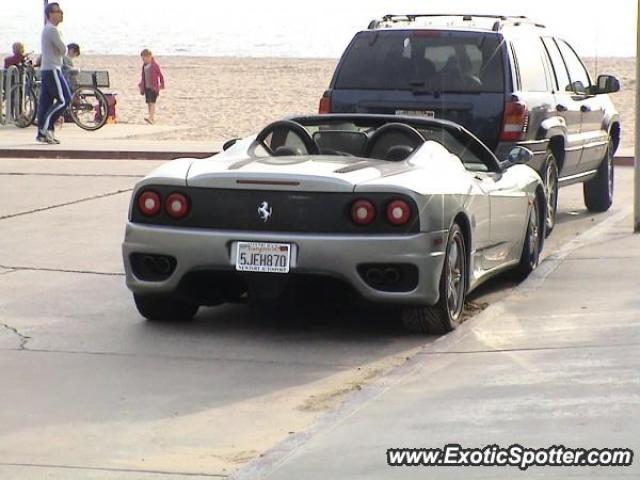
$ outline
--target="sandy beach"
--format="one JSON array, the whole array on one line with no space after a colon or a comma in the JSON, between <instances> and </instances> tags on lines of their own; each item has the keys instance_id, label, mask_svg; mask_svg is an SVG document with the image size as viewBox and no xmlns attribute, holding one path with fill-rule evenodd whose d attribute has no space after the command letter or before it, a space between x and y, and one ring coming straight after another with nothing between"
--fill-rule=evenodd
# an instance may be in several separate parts
<instances>
[{"instance_id":1,"label":"sandy beach","mask_svg":"<svg viewBox=\"0 0 640 480\"><path fill-rule=\"evenodd\" d=\"M244 136L258 130L267 123L292 114L316 112L320 97L328 85L337 60L297 59L210 58L206 57L157 57L166 80L166 89L162 91L157 104L156 123L175 126L181 129L169 134L155 135L153 139L202 140L218 141ZM122 123L142 124L146 106L137 86L140 76L141 63L139 57L119 56L86 56L76 62L81 69L96 70L109 70L112 90L117 92L117 122Z\"/></svg>"},{"instance_id":2,"label":"sandy beach","mask_svg":"<svg viewBox=\"0 0 640 480\"><path fill-rule=\"evenodd\" d=\"M135 137L162 140L184 140L219 141L252 133L267 123L287 115L316 112L320 97L329 84L338 59L248 58L175 57L156 57L165 75L167 88L161 94L158 104L157 123L179 127L176 132ZM137 85L140 74L140 59L136 56L83 56L76 63L81 69L109 70L112 88L118 94L117 119L119 123L142 124L146 108L143 97L139 95ZM587 65L594 79L596 73L609 73L618 77L622 83L622 91L612 96L613 100L621 114L623 127L622 148L633 148L635 92L635 58L600 58L587 60Z\"/></svg>"}]
</instances>

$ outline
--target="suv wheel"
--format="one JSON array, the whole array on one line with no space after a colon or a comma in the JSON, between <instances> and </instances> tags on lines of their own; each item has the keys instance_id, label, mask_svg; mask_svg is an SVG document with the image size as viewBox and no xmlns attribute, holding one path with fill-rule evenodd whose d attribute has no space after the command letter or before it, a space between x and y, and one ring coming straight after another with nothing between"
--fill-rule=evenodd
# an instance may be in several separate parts
<instances>
[{"instance_id":1,"label":"suv wheel","mask_svg":"<svg viewBox=\"0 0 640 480\"><path fill-rule=\"evenodd\" d=\"M546 201L547 201L546 216L545 222L546 224L546 236L549 236L554 227L556 222L558 199L558 169L557 162L553 153L548 151L545 163L544 177Z\"/></svg>"},{"instance_id":2,"label":"suv wheel","mask_svg":"<svg viewBox=\"0 0 640 480\"><path fill-rule=\"evenodd\" d=\"M613 147L613 140L610 136L605 156L594 178L583 184L585 204L589 211L594 212L603 212L608 210L613 202L614 180Z\"/></svg>"},{"instance_id":3,"label":"suv wheel","mask_svg":"<svg viewBox=\"0 0 640 480\"><path fill-rule=\"evenodd\" d=\"M411 332L441 335L453 330L461 323L467 285L467 258L464 237L459 225L454 224L449 234L443 271L441 277L439 291L439 300L436 305L424 307L405 307L402 315L405 328Z\"/></svg>"},{"instance_id":4,"label":"suv wheel","mask_svg":"<svg viewBox=\"0 0 640 480\"><path fill-rule=\"evenodd\" d=\"M134 294L134 298L137 309L140 314L148 320L153 321L165 321L188 320L192 319L199 309L198 305L185 302L167 297L159 296L145 296Z\"/></svg>"}]
</instances>

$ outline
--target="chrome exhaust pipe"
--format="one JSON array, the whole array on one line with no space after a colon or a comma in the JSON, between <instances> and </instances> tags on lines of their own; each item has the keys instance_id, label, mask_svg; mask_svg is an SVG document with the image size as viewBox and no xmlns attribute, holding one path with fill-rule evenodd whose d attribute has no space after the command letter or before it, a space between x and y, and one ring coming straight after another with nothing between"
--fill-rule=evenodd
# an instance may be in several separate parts
<instances>
[{"instance_id":1,"label":"chrome exhaust pipe","mask_svg":"<svg viewBox=\"0 0 640 480\"><path fill-rule=\"evenodd\" d=\"M154 257L150 256L151 255L147 255L143 257L142 258L141 263L144 269L150 272L155 272L156 270L156 263Z\"/></svg>"},{"instance_id":2,"label":"chrome exhaust pipe","mask_svg":"<svg viewBox=\"0 0 640 480\"><path fill-rule=\"evenodd\" d=\"M365 276L368 283L372 285L379 285L383 282L384 278L383 272L380 269L376 268L371 268L369 269L368 269Z\"/></svg>"},{"instance_id":3,"label":"chrome exhaust pipe","mask_svg":"<svg viewBox=\"0 0 640 480\"><path fill-rule=\"evenodd\" d=\"M400 274L399 270L395 268L389 267L384 270L384 278L385 282L392 285L397 284L400 280Z\"/></svg>"},{"instance_id":4,"label":"chrome exhaust pipe","mask_svg":"<svg viewBox=\"0 0 640 480\"><path fill-rule=\"evenodd\" d=\"M169 261L166 257L157 257L155 260L155 267L156 271L160 274L165 275L169 274L171 269L171 265Z\"/></svg>"}]
</instances>

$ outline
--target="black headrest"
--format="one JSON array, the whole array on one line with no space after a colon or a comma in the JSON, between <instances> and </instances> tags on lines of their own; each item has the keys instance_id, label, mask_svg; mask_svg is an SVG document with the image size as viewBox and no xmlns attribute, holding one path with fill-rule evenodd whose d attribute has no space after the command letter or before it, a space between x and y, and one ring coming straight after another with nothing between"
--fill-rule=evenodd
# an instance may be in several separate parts
<instances>
[{"instance_id":1,"label":"black headrest","mask_svg":"<svg viewBox=\"0 0 640 480\"><path fill-rule=\"evenodd\" d=\"M402 161L406 159L413 153L415 149L410 146L406 145L395 145L388 149L385 155L385 160L392 161Z\"/></svg>"},{"instance_id":2,"label":"black headrest","mask_svg":"<svg viewBox=\"0 0 640 480\"><path fill-rule=\"evenodd\" d=\"M279 146L274 150L273 155L276 156L294 156L299 155L302 153L296 149L286 146Z\"/></svg>"}]
</instances>

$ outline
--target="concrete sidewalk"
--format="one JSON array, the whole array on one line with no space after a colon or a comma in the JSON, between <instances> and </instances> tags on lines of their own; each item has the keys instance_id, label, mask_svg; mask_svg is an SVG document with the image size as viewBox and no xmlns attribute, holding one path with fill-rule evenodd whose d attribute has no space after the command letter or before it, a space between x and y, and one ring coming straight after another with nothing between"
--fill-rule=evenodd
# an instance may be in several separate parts
<instances>
[{"instance_id":1,"label":"concrete sidewalk","mask_svg":"<svg viewBox=\"0 0 640 480\"><path fill-rule=\"evenodd\" d=\"M182 157L203 158L211 156L222 149L222 142L159 140L148 140L189 127L181 127L162 125L109 124L96 131L85 131L73 124L67 124L55 134L61 141L61 145L52 145L42 144L35 141L36 127L21 129L10 125L0 126L0 158L18 158L113 159L168 160Z\"/></svg>"},{"instance_id":2,"label":"concrete sidewalk","mask_svg":"<svg viewBox=\"0 0 640 480\"><path fill-rule=\"evenodd\" d=\"M640 478L640 310L640 236L632 234L629 207L572 240L550 257L515 293L495 304L450 335L424 347L423 352L390 375L354 395L338 412L331 413L312 431L295 435L231 477L238 479L400 479L626 478ZM631 448L636 453L632 467L532 467L524 473L513 467L388 467L385 456L388 448L441 448L448 444L460 444L466 448L496 444L506 448L513 444L536 448L558 445L575 448Z\"/></svg>"}]
</instances>

